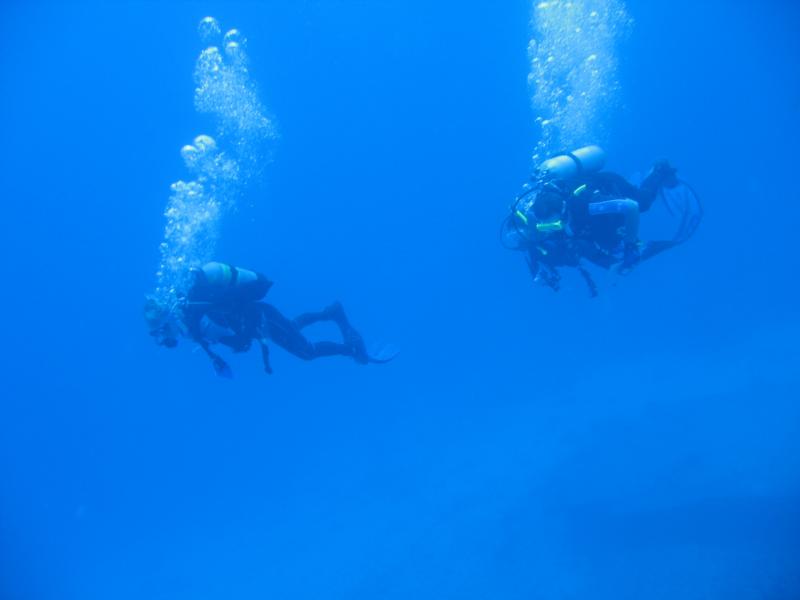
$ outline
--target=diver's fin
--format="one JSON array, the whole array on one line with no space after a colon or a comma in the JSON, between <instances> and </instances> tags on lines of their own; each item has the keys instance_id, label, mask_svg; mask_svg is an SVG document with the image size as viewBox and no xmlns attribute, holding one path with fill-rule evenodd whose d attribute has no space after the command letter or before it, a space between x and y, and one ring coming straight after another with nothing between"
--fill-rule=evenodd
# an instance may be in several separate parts
<instances>
[{"instance_id":1,"label":"diver's fin","mask_svg":"<svg viewBox=\"0 0 800 600\"><path fill-rule=\"evenodd\" d=\"M352 356L357 363L366 365L370 362L368 352L362 336L353 328L349 324L344 326L342 332L345 345L349 347L352 352Z\"/></svg>"},{"instance_id":2,"label":"diver's fin","mask_svg":"<svg viewBox=\"0 0 800 600\"><path fill-rule=\"evenodd\" d=\"M685 242L695 233L703 218L704 212L702 203L698 195L690 185L682 180L676 179L675 183L669 187L663 186L658 191L659 197L669 214L676 220L677 228L672 238L675 245Z\"/></svg>"},{"instance_id":3,"label":"diver's fin","mask_svg":"<svg viewBox=\"0 0 800 600\"><path fill-rule=\"evenodd\" d=\"M393 361L399 354L399 348L391 344L376 344L371 346L368 352L369 363L379 364L383 364Z\"/></svg>"}]
</instances>

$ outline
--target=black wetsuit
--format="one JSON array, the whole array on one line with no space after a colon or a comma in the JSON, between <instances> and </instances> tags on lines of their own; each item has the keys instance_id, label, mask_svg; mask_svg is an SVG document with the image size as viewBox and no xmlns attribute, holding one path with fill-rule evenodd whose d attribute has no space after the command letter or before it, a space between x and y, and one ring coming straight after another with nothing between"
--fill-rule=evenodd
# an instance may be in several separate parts
<instances>
[{"instance_id":1,"label":"black wetsuit","mask_svg":"<svg viewBox=\"0 0 800 600\"><path fill-rule=\"evenodd\" d=\"M362 363L368 362L362 338L349 323L341 306L337 303L319 312L305 313L294 319L289 319L272 305L253 298L262 298L272 284L260 274L256 288L242 291L232 286L221 287L205 284L201 270L188 294L187 302L183 308L183 321L190 337L200 345L212 359L218 372L228 369L223 360L209 348L212 343L221 343L236 352L248 351L255 339L261 347L265 370L271 372L266 341L271 341L295 356L305 360L337 355L351 357ZM303 335L302 328L323 321L331 321L337 324L342 334L343 343L329 341L313 342ZM217 333L213 337L208 334L212 329Z\"/></svg>"}]
</instances>

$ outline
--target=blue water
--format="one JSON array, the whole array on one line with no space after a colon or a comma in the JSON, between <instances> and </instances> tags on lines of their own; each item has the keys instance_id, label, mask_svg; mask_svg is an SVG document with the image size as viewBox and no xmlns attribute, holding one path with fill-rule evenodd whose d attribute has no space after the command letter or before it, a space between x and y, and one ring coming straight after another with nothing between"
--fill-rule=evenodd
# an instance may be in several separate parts
<instances>
[{"instance_id":1,"label":"blue water","mask_svg":"<svg viewBox=\"0 0 800 600\"><path fill-rule=\"evenodd\" d=\"M615 171L631 176L667 156L703 197L707 217L694 239L623 277L603 277L600 298L590 301L580 280L570 279L559 294L533 285L520 256L501 247L496 230L529 172L541 133L528 84L532 2L273 0L266 2L53 3L8 0L0 6L0 160L3 338L0 401L0 599L9 600L336 598L340 599L800 599L800 315L797 302L800 257L793 243L800 206L795 174L800 131L799 10L792 1L625 2L632 24L614 40L614 99L591 117ZM257 352L231 357L235 380L216 379L206 357L186 344L172 351L153 345L140 318L144 297L156 287L171 183L191 178L178 150L200 134L216 135L214 115L195 111L193 70L202 45L196 24L208 14L247 36L248 74L276 136L247 150L261 169L238 182L213 238L215 258L262 271L276 282L269 299L288 315L319 308L338 298L368 340L394 342L403 354L390 365L362 367L342 358L306 363L274 350L272 377L263 374ZM231 137L217 140L233 157Z\"/></svg>"}]
</instances>

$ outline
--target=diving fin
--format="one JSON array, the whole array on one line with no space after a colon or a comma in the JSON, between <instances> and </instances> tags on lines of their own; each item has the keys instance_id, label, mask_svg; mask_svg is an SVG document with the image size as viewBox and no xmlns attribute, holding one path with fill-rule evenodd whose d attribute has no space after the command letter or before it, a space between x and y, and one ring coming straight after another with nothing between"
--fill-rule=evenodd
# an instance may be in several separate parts
<instances>
[{"instance_id":1,"label":"diving fin","mask_svg":"<svg viewBox=\"0 0 800 600\"><path fill-rule=\"evenodd\" d=\"M369 363L378 364L385 364L392 361L399 355L400 351L397 347L391 344L376 344L371 346L367 354Z\"/></svg>"},{"instance_id":2,"label":"diving fin","mask_svg":"<svg viewBox=\"0 0 800 600\"><path fill-rule=\"evenodd\" d=\"M676 245L685 242L695 233L703 218L704 213L703 206L698 195L692 187L683 180L677 179L675 184L669 187L661 187L658 192L659 197L667 212L674 221L676 228L672 236L672 240Z\"/></svg>"}]
</instances>

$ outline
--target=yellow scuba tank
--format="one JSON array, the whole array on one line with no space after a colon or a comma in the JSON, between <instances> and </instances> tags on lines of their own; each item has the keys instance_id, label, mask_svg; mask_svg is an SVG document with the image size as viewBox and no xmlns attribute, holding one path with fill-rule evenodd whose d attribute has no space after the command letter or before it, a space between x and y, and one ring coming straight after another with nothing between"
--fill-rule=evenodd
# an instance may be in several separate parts
<instances>
[{"instance_id":1,"label":"yellow scuba tank","mask_svg":"<svg viewBox=\"0 0 800 600\"><path fill-rule=\"evenodd\" d=\"M555 156L543 162L538 169L540 173L548 179L567 180L579 174L589 172L596 172L602 169L605 163L605 153L599 146L590 145L571 152Z\"/></svg>"}]
</instances>

